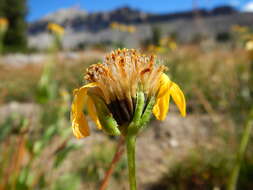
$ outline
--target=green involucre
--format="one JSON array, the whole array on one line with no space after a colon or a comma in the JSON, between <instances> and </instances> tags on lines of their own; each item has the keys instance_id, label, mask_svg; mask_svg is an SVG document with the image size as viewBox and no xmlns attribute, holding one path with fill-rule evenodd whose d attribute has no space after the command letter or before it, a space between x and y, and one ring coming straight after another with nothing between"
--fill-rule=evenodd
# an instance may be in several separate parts
<instances>
[{"instance_id":1,"label":"green involucre","mask_svg":"<svg viewBox=\"0 0 253 190\"><path fill-rule=\"evenodd\" d=\"M121 134L120 130L118 129L118 125L116 121L112 116L110 112L102 99L93 94L92 94L91 98L94 100L96 108L98 115L99 120L104 129L109 135L118 136Z\"/></svg>"}]
</instances>

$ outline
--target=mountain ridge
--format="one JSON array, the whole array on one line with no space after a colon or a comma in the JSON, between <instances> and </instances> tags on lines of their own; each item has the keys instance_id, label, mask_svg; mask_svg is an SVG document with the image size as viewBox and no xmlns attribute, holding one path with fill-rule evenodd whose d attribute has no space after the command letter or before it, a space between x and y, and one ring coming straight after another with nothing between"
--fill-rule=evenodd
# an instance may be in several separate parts
<instances>
[{"instance_id":1,"label":"mountain ridge","mask_svg":"<svg viewBox=\"0 0 253 190\"><path fill-rule=\"evenodd\" d=\"M51 37L47 30L47 24L50 22L54 22L62 25L65 29L65 33L63 41L63 47L69 49L86 46L92 44L99 44L103 43L108 44L122 43L126 47L139 47L141 43L152 36L152 31L154 27L158 27L160 29L162 36L167 36L175 33L178 41L183 43L191 41L201 36L210 39L216 39L217 35L224 33L229 33L233 25L252 26L253 13L248 13L240 12L229 6L221 6L210 10L202 9L191 11L186 11L177 13L159 14L148 13L127 7L125 7L106 12L91 13L83 12L79 10L61 10L30 24L28 34L30 47L41 49L47 48L51 42ZM111 22L118 22L124 24L130 24L136 26L136 32L132 33L123 32L110 28Z\"/></svg>"},{"instance_id":2,"label":"mountain ridge","mask_svg":"<svg viewBox=\"0 0 253 190\"><path fill-rule=\"evenodd\" d=\"M238 13L238 11L232 7L228 6L221 6L210 10L204 9L193 10L170 13L157 14L145 12L125 6L109 11L92 13L88 13L83 10L73 8L61 9L44 17L43 18L33 22L29 26L29 34L33 35L38 33L42 30L46 30L46 25L50 22L54 22L59 24L63 26L72 28L77 31L80 30L80 26L81 25L86 27L81 27L83 29L95 32L104 29L109 26L111 22L117 22L125 24L135 24L150 23L166 21L172 21L178 19L187 18L189 19L198 16L205 17L221 15L226 15Z\"/></svg>"}]
</instances>

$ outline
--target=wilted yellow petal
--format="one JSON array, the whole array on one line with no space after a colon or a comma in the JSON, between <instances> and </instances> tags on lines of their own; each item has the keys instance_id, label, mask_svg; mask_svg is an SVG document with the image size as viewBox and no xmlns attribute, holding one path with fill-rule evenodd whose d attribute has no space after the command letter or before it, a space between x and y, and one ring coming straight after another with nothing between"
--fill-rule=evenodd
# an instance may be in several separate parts
<instances>
[{"instance_id":1,"label":"wilted yellow petal","mask_svg":"<svg viewBox=\"0 0 253 190\"><path fill-rule=\"evenodd\" d=\"M171 87L170 89L170 93L173 99L180 111L182 116L185 117L186 115L186 103L184 95L180 88L177 84L173 82Z\"/></svg>"},{"instance_id":2,"label":"wilted yellow petal","mask_svg":"<svg viewBox=\"0 0 253 190\"><path fill-rule=\"evenodd\" d=\"M158 120L163 120L165 119L169 108L170 94L170 90L169 90L172 83L169 78L166 74L162 74L162 75L160 79L160 86L156 101L156 102L153 108L153 113Z\"/></svg>"},{"instance_id":3,"label":"wilted yellow petal","mask_svg":"<svg viewBox=\"0 0 253 190\"><path fill-rule=\"evenodd\" d=\"M157 97L159 98L163 96L168 93L170 87L172 83L168 76L167 75L163 73L160 78L160 82L158 83L160 83L159 92Z\"/></svg>"},{"instance_id":4,"label":"wilted yellow petal","mask_svg":"<svg viewBox=\"0 0 253 190\"><path fill-rule=\"evenodd\" d=\"M88 97L87 100L87 102L88 112L93 121L94 121L99 129L103 129L102 128L101 124L97 115L96 109L93 101L92 98Z\"/></svg>"},{"instance_id":5,"label":"wilted yellow petal","mask_svg":"<svg viewBox=\"0 0 253 190\"><path fill-rule=\"evenodd\" d=\"M184 117L186 114L186 103L185 98L183 93L179 87L176 83L172 82L166 74L163 74L160 79L160 86L156 101L156 102L153 108L153 113L158 120L163 120L165 119L169 109L169 105L170 97L171 95L173 99L180 111L182 116Z\"/></svg>"},{"instance_id":6,"label":"wilted yellow petal","mask_svg":"<svg viewBox=\"0 0 253 190\"><path fill-rule=\"evenodd\" d=\"M155 104L153 108L153 113L158 120L163 120L165 119L169 109L169 105L170 97L169 90L168 93L167 93L162 97L157 99Z\"/></svg>"},{"instance_id":7,"label":"wilted yellow petal","mask_svg":"<svg viewBox=\"0 0 253 190\"><path fill-rule=\"evenodd\" d=\"M82 138L88 136L89 134L89 130L88 123L83 113L84 103L85 105L85 99L87 95L87 92L88 88L96 87L96 83L90 83L84 86L79 89L75 89L74 92L74 100L73 100L71 113L72 127L74 135L78 138Z\"/></svg>"},{"instance_id":8,"label":"wilted yellow petal","mask_svg":"<svg viewBox=\"0 0 253 190\"><path fill-rule=\"evenodd\" d=\"M81 115L78 115L74 117L76 119L72 119L72 128L74 136L79 139L84 137L89 136L90 132L89 134L89 129L87 120L86 120L84 115L83 114L79 114Z\"/></svg>"}]
</instances>

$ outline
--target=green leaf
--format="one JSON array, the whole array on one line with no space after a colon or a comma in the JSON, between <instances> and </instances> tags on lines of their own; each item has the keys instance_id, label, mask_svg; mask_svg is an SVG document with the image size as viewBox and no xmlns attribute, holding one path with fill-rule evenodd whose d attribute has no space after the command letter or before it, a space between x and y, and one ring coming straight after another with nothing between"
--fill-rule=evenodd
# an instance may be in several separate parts
<instances>
[{"instance_id":1,"label":"green leaf","mask_svg":"<svg viewBox=\"0 0 253 190\"><path fill-rule=\"evenodd\" d=\"M60 165L65 159L69 153L77 148L77 146L73 144L69 144L71 145L67 145L67 147L57 153L54 163L54 167L56 167L60 166Z\"/></svg>"},{"instance_id":2,"label":"green leaf","mask_svg":"<svg viewBox=\"0 0 253 190\"><path fill-rule=\"evenodd\" d=\"M60 179L56 181L52 189L53 190L74 190L79 189L79 185L81 180L80 181L80 176L79 176L76 174L69 174L65 175L61 177L60 178Z\"/></svg>"}]
</instances>

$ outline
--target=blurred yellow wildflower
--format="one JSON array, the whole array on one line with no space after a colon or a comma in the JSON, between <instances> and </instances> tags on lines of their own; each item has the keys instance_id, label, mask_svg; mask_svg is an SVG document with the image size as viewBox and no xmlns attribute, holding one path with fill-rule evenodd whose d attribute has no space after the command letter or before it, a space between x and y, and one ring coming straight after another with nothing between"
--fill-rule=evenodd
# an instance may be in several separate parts
<instances>
[{"instance_id":1,"label":"blurred yellow wildflower","mask_svg":"<svg viewBox=\"0 0 253 190\"><path fill-rule=\"evenodd\" d=\"M168 48L173 51L174 50L178 49L177 48L177 43L174 41L175 40L169 37L163 37L165 38L161 38L161 41L160 39L159 44L161 47Z\"/></svg>"},{"instance_id":2,"label":"blurred yellow wildflower","mask_svg":"<svg viewBox=\"0 0 253 190\"><path fill-rule=\"evenodd\" d=\"M248 52L249 57L252 62L253 60L253 40L248 40L250 41L246 42L245 48Z\"/></svg>"},{"instance_id":3,"label":"blurred yellow wildflower","mask_svg":"<svg viewBox=\"0 0 253 190\"><path fill-rule=\"evenodd\" d=\"M247 49L245 50L252 51L253 51L253 40L251 40L247 42L245 48Z\"/></svg>"},{"instance_id":4,"label":"blurred yellow wildflower","mask_svg":"<svg viewBox=\"0 0 253 190\"><path fill-rule=\"evenodd\" d=\"M232 31L234 32L241 33L245 33L249 31L249 28L244 26L237 25L233 25L232 27Z\"/></svg>"},{"instance_id":5,"label":"blurred yellow wildflower","mask_svg":"<svg viewBox=\"0 0 253 190\"><path fill-rule=\"evenodd\" d=\"M119 25L117 22L112 22L110 25L111 28L113 29L117 29Z\"/></svg>"},{"instance_id":6,"label":"blurred yellow wildflower","mask_svg":"<svg viewBox=\"0 0 253 190\"><path fill-rule=\"evenodd\" d=\"M8 28L9 23L7 19L5 18L0 18L0 32L5 32Z\"/></svg>"},{"instance_id":7,"label":"blurred yellow wildflower","mask_svg":"<svg viewBox=\"0 0 253 190\"><path fill-rule=\"evenodd\" d=\"M88 113L97 126L102 129L111 134L120 135L125 135L129 129L130 123L136 118L136 114L148 118L152 110L155 117L159 120L165 120L169 107L170 96L174 100L180 111L183 117L186 115L186 101L183 93L177 84L171 81L165 73L166 67L160 64L156 64L156 60L155 56L149 56L143 55L133 49L123 49L121 50L116 50L107 55L103 63L91 65L87 70L85 78L89 83L78 89L74 89L74 99L72 105L71 116L73 133L78 138L82 138L89 135L89 130L88 123L82 109L87 108ZM141 122L142 125L149 120Z\"/></svg>"},{"instance_id":8,"label":"blurred yellow wildflower","mask_svg":"<svg viewBox=\"0 0 253 190\"><path fill-rule=\"evenodd\" d=\"M122 32L127 32L132 33L136 31L136 27L132 26L134 25L129 25L121 24L117 22L113 22L110 24L110 28L116 30L118 30Z\"/></svg>"},{"instance_id":9,"label":"blurred yellow wildflower","mask_svg":"<svg viewBox=\"0 0 253 190\"><path fill-rule=\"evenodd\" d=\"M152 44L150 45L149 45L147 49L149 52L156 53L162 53L166 50L162 47L161 46L157 46Z\"/></svg>"},{"instance_id":10,"label":"blurred yellow wildflower","mask_svg":"<svg viewBox=\"0 0 253 190\"><path fill-rule=\"evenodd\" d=\"M53 23L49 23L47 27L49 31L57 35L62 36L64 33L64 28L61 26L57 24Z\"/></svg>"},{"instance_id":11,"label":"blurred yellow wildflower","mask_svg":"<svg viewBox=\"0 0 253 190\"><path fill-rule=\"evenodd\" d=\"M131 25L129 26L128 26L127 30L129 33L133 33L136 32L136 27L135 27Z\"/></svg>"}]
</instances>

